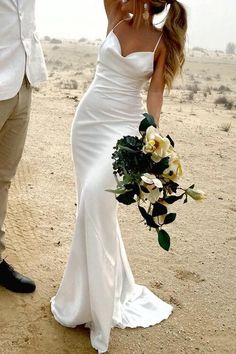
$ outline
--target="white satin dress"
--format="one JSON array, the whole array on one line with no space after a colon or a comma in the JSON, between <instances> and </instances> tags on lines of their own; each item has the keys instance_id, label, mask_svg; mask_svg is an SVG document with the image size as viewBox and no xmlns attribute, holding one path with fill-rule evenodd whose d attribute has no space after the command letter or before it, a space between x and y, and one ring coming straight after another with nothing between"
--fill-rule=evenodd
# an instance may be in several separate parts
<instances>
[{"instance_id":1,"label":"white satin dress","mask_svg":"<svg viewBox=\"0 0 236 354\"><path fill-rule=\"evenodd\" d=\"M115 187L111 156L117 140L125 135L133 135L138 134L138 127L144 111L140 91L143 85L152 75L155 49L153 52L136 52L124 57L121 52L121 47L118 39L112 29L100 47L95 77L90 87L78 106L72 129L72 147L79 201L77 212L75 231L68 261L63 278L56 296L51 301L51 309L56 320L64 326L73 327L83 324L90 328L90 337L92 346L100 353L104 353L108 350L110 331L112 327L147 327L156 324L169 317L173 307L161 300L145 287L135 283L128 261L123 243L117 218L117 202L113 194L104 190Z\"/></svg>"}]
</instances>

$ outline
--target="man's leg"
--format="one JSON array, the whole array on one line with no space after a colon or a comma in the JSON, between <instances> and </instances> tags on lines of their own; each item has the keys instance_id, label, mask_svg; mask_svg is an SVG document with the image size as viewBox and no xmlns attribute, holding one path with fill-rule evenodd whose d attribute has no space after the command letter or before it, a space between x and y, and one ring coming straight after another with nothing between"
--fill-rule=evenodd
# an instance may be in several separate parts
<instances>
[{"instance_id":1,"label":"man's leg","mask_svg":"<svg viewBox=\"0 0 236 354\"><path fill-rule=\"evenodd\" d=\"M7 208L8 192L12 179L15 175L17 167L21 158L24 147L27 131L30 113L31 95L31 88L25 79L17 96L10 100L4 101L0 101L0 260L5 247L4 240L4 236L5 236L3 223L6 215ZM29 292L33 285L32 282L29 286L25 284L30 280L21 276L19 273L15 272L12 268L8 269L8 265L4 260L0 265L0 285L2 285L13 291L25 292ZM8 275L10 275L11 280L7 279ZM10 270L15 273L10 274ZM15 276L17 280L15 283Z\"/></svg>"},{"instance_id":2,"label":"man's leg","mask_svg":"<svg viewBox=\"0 0 236 354\"><path fill-rule=\"evenodd\" d=\"M7 206L8 194L8 190L10 186L10 179L8 182L4 180L4 167L6 163L6 159L4 151L5 151L5 146L3 149L3 143L4 145L3 139L7 132L8 120L13 114L16 108L18 101L18 95L10 99L2 101L0 101L0 263L2 260L2 255L5 248L4 238L5 234L4 227L4 221L6 216Z\"/></svg>"}]
</instances>

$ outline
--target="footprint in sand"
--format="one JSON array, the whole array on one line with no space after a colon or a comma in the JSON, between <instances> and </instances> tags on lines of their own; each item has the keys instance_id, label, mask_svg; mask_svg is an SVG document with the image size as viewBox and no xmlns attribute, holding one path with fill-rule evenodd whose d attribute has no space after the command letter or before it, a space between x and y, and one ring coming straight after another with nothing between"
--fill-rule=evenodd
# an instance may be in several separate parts
<instances>
[{"instance_id":1,"label":"footprint in sand","mask_svg":"<svg viewBox=\"0 0 236 354\"><path fill-rule=\"evenodd\" d=\"M169 303L170 303L177 306L177 307L182 308L182 305L179 301L179 300L172 296L170 296Z\"/></svg>"},{"instance_id":2,"label":"footprint in sand","mask_svg":"<svg viewBox=\"0 0 236 354\"><path fill-rule=\"evenodd\" d=\"M176 275L175 273L176 278L186 281L192 281L196 283L199 283L205 281L205 279L203 278L198 274L194 272L192 272L185 270L176 270Z\"/></svg>"},{"instance_id":3,"label":"footprint in sand","mask_svg":"<svg viewBox=\"0 0 236 354\"><path fill-rule=\"evenodd\" d=\"M160 281L155 281L151 282L151 287L153 288L160 289L162 287L163 283Z\"/></svg>"}]
</instances>

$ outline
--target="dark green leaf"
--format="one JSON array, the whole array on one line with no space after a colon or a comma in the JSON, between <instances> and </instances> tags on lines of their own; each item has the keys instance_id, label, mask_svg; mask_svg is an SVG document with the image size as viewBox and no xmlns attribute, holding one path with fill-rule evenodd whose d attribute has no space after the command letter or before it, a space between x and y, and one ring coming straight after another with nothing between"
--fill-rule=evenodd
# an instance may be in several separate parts
<instances>
[{"instance_id":1,"label":"dark green leaf","mask_svg":"<svg viewBox=\"0 0 236 354\"><path fill-rule=\"evenodd\" d=\"M154 163L153 170L152 172L156 175L161 175L164 171L166 169L169 167L169 157L166 157L164 158L159 162L155 164Z\"/></svg>"},{"instance_id":2,"label":"dark green leaf","mask_svg":"<svg viewBox=\"0 0 236 354\"><path fill-rule=\"evenodd\" d=\"M176 213L171 213L167 214L164 220L164 224L169 224L173 222L176 218Z\"/></svg>"},{"instance_id":3,"label":"dark green leaf","mask_svg":"<svg viewBox=\"0 0 236 354\"><path fill-rule=\"evenodd\" d=\"M114 190L110 189L106 189L105 191L114 193L115 194L122 194L127 192L127 190L120 188L118 188Z\"/></svg>"},{"instance_id":4,"label":"dark green leaf","mask_svg":"<svg viewBox=\"0 0 236 354\"><path fill-rule=\"evenodd\" d=\"M156 127L156 124L154 118L150 115L146 113L144 113L143 116L145 117L141 122L139 126L139 132L142 134L144 134L149 126L152 126Z\"/></svg>"},{"instance_id":5,"label":"dark green leaf","mask_svg":"<svg viewBox=\"0 0 236 354\"><path fill-rule=\"evenodd\" d=\"M174 142L170 136L169 135L165 136L169 139L170 143L172 146L173 148L174 146Z\"/></svg>"},{"instance_id":6,"label":"dark green leaf","mask_svg":"<svg viewBox=\"0 0 236 354\"><path fill-rule=\"evenodd\" d=\"M137 151L131 148L124 146L120 146L121 151L122 150L125 150L131 153L135 153L133 154L139 153L139 151Z\"/></svg>"},{"instance_id":7,"label":"dark green leaf","mask_svg":"<svg viewBox=\"0 0 236 354\"><path fill-rule=\"evenodd\" d=\"M162 229L158 231L158 241L160 245L164 250L169 251L170 245L170 239L169 234L164 230Z\"/></svg>"},{"instance_id":8,"label":"dark green leaf","mask_svg":"<svg viewBox=\"0 0 236 354\"><path fill-rule=\"evenodd\" d=\"M145 209L143 207L139 206L138 207L140 212L143 218L145 219L147 213Z\"/></svg>"},{"instance_id":9,"label":"dark green leaf","mask_svg":"<svg viewBox=\"0 0 236 354\"><path fill-rule=\"evenodd\" d=\"M153 207L153 208L152 216L154 217L158 217L156 216L167 214L168 210L167 212L167 207L164 205L160 203L156 202Z\"/></svg>"},{"instance_id":10,"label":"dark green leaf","mask_svg":"<svg viewBox=\"0 0 236 354\"><path fill-rule=\"evenodd\" d=\"M139 190L139 186L135 183L128 183L130 184L125 184L124 186L127 190L132 191L134 195L137 194L135 195L139 195L140 191Z\"/></svg>"},{"instance_id":11,"label":"dark green leaf","mask_svg":"<svg viewBox=\"0 0 236 354\"><path fill-rule=\"evenodd\" d=\"M135 174L140 174L145 173L148 169L150 158L149 160L142 150L143 146L143 139L136 136L128 136L130 135L122 137L124 138L118 140L116 145L115 150L112 155L113 163L113 169L114 173L120 176Z\"/></svg>"},{"instance_id":12,"label":"dark green leaf","mask_svg":"<svg viewBox=\"0 0 236 354\"><path fill-rule=\"evenodd\" d=\"M182 199L182 198L184 194L183 194L179 196L170 196L166 198L165 197L165 202L169 204L173 204L175 202L180 199Z\"/></svg>"},{"instance_id":13,"label":"dark green leaf","mask_svg":"<svg viewBox=\"0 0 236 354\"><path fill-rule=\"evenodd\" d=\"M148 189L144 186L140 186L141 190L145 193L150 193Z\"/></svg>"},{"instance_id":14,"label":"dark green leaf","mask_svg":"<svg viewBox=\"0 0 236 354\"><path fill-rule=\"evenodd\" d=\"M194 184L189 187L189 188L193 189L195 186L195 184Z\"/></svg>"},{"instance_id":15,"label":"dark green leaf","mask_svg":"<svg viewBox=\"0 0 236 354\"><path fill-rule=\"evenodd\" d=\"M175 194L177 191L177 189L179 186L180 185L172 181L169 181L168 186Z\"/></svg>"},{"instance_id":16,"label":"dark green leaf","mask_svg":"<svg viewBox=\"0 0 236 354\"><path fill-rule=\"evenodd\" d=\"M128 192L121 194L117 197L116 198L119 202L125 204L125 205L129 205L136 202L134 198L134 195L133 190L132 192Z\"/></svg>"},{"instance_id":17,"label":"dark green leaf","mask_svg":"<svg viewBox=\"0 0 236 354\"><path fill-rule=\"evenodd\" d=\"M154 221L152 216L146 212L146 210L142 207L139 206L139 209L142 216L145 220L147 225L148 226L156 229L157 228L159 227Z\"/></svg>"}]
</instances>

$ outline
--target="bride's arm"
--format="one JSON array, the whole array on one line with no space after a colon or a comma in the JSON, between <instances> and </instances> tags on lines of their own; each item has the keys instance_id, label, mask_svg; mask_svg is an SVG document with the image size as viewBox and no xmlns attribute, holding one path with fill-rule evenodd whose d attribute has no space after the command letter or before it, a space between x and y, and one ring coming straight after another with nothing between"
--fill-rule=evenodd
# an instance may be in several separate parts
<instances>
[{"instance_id":1,"label":"bride's arm","mask_svg":"<svg viewBox=\"0 0 236 354\"><path fill-rule=\"evenodd\" d=\"M111 32L110 31L117 23L123 19L125 14L121 11L121 7L122 5L121 0L104 0L104 5L106 13L108 20L108 28L107 32Z\"/></svg>"},{"instance_id":2,"label":"bride's arm","mask_svg":"<svg viewBox=\"0 0 236 354\"><path fill-rule=\"evenodd\" d=\"M165 86L164 79L165 62L166 56L166 50L164 46L160 47L160 52L157 58L157 62L149 87L147 97L147 112L154 117L156 123L159 128L159 125L161 110L163 102L163 94Z\"/></svg>"}]
</instances>

